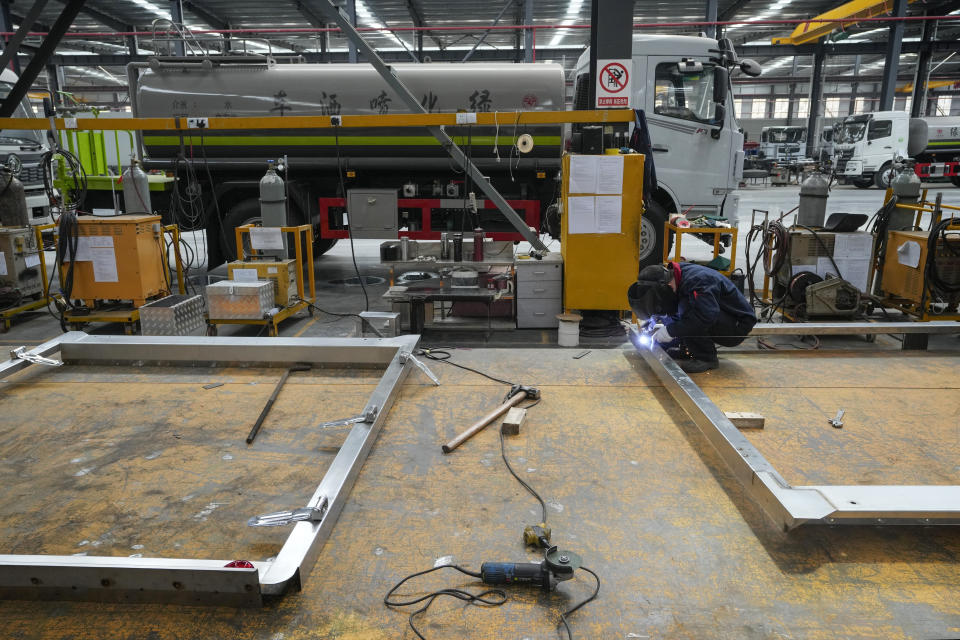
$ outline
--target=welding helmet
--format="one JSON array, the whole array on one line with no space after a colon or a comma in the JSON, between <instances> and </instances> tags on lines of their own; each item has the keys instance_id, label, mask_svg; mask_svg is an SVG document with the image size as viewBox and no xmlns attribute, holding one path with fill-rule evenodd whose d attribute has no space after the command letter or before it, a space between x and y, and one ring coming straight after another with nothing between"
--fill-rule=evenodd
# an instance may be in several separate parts
<instances>
[{"instance_id":1,"label":"welding helmet","mask_svg":"<svg viewBox=\"0 0 960 640\"><path fill-rule=\"evenodd\" d=\"M640 319L645 320L653 316L672 315L677 312L678 300L677 294L669 284L673 274L669 265L655 264L643 268L639 273L637 282L633 283L628 290L627 294L630 307Z\"/></svg>"}]
</instances>

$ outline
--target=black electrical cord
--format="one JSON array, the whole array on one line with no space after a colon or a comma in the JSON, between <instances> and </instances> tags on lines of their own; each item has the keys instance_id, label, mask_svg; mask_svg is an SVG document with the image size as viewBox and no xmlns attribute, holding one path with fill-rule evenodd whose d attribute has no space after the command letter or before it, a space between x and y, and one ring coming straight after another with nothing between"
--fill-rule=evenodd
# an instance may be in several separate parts
<instances>
[{"instance_id":1,"label":"black electrical cord","mask_svg":"<svg viewBox=\"0 0 960 640\"><path fill-rule=\"evenodd\" d=\"M470 367L453 362L451 358L450 348L435 348L431 349L422 349L417 351L416 355L435 361L440 362L471 372L489 379L495 382L513 387L515 383L491 375Z\"/></svg>"},{"instance_id":2,"label":"black electrical cord","mask_svg":"<svg viewBox=\"0 0 960 640\"><path fill-rule=\"evenodd\" d=\"M414 622L416 616L427 611L436 598L443 596L449 596L466 602L472 605L494 607L503 605L508 599L506 591L502 589L488 589L478 593L474 593L461 589L450 588L437 590L409 600L390 600L391 595L404 584L411 579L445 568L452 568L471 577L481 578L481 574L456 565L442 565L409 575L392 587L385 596L383 601L386 606L393 608L400 608L426 602L423 606L409 614L408 621L410 628L420 640L426 640L426 636L421 633Z\"/></svg>"},{"instance_id":3,"label":"black electrical cord","mask_svg":"<svg viewBox=\"0 0 960 640\"><path fill-rule=\"evenodd\" d=\"M927 240L927 255L925 267L925 279L927 288L933 293L944 299L960 292L960 282L954 279L949 280L943 276L937 264L938 258L937 253L939 248L954 257L960 255L960 250L955 248L956 242L948 241L947 234L950 227L955 221L951 218L942 220L932 228ZM956 229L949 232L956 234Z\"/></svg>"},{"instance_id":4,"label":"black electrical cord","mask_svg":"<svg viewBox=\"0 0 960 640\"><path fill-rule=\"evenodd\" d=\"M580 569L589 573L595 578L596 582L595 588L591 595L566 611L560 614L560 622L566 631L568 640L573 640L573 635L567 617L595 599L599 593L601 581L597 573L582 565Z\"/></svg>"},{"instance_id":5,"label":"black electrical cord","mask_svg":"<svg viewBox=\"0 0 960 640\"><path fill-rule=\"evenodd\" d=\"M520 477L514 470L507 458L505 450L505 444L504 435L501 429L499 433L500 441L500 445L502 458L507 469L512 476L539 502L541 509L541 524L545 525L547 522L547 510L545 502L538 492L529 484ZM533 407L539 400L534 403Z\"/></svg>"},{"instance_id":6,"label":"black electrical cord","mask_svg":"<svg viewBox=\"0 0 960 640\"><path fill-rule=\"evenodd\" d=\"M369 311L369 299L365 284L364 278L361 274L357 263L352 232L352 221L349 216L353 215L348 211L347 229L350 246L352 261L357 278L362 290L365 302L365 311ZM347 201L347 194L343 174L338 131L339 125L333 127L335 136L335 144L337 163L337 171L341 194L346 205ZM309 268L314 268L311 264Z\"/></svg>"}]
</instances>

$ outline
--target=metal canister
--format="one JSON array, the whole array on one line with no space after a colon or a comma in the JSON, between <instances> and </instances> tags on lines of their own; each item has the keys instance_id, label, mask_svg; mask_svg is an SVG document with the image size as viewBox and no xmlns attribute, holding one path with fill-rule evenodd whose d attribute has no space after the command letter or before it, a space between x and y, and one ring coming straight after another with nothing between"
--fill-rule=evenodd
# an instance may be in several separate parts
<instances>
[{"instance_id":1,"label":"metal canister","mask_svg":"<svg viewBox=\"0 0 960 640\"><path fill-rule=\"evenodd\" d=\"M410 239L405 236L401 238L400 246L401 250L401 261L406 261L410 260Z\"/></svg>"},{"instance_id":2,"label":"metal canister","mask_svg":"<svg viewBox=\"0 0 960 640\"><path fill-rule=\"evenodd\" d=\"M485 233L482 228L475 228L473 234L473 262L482 262L484 258L484 245Z\"/></svg>"},{"instance_id":3,"label":"metal canister","mask_svg":"<svg viewBox=\"0 0 960 640\"><path fill-rule=\"evenodd\" d=\"M448 242L449 238L449 234L446 232L441 232L440 239L440 260L449 260L450 256L450 250Z\"/></svg>"},{"instance_id":4,"label":"metal canister","mask_svg":"<svg viewBox=\"0 0 960 640\"><path fill-rule=\"evenodd\" d=\"M463 235L460 231L453 234L453 260L456 262L461 262L463 259Z\"/></svg>"}]
</instances>

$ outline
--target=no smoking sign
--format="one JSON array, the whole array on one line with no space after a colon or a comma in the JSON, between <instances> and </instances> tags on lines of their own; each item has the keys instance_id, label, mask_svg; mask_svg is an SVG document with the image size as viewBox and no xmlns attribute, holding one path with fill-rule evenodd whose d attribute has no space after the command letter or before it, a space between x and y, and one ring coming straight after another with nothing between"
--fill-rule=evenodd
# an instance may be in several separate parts
<instances>
[{"instance_id":1,"label":"no smoking sign","mask_svg":"<svg viewBox=\"0 0 960 640\"><path fill-rule=\"evenodd\" d=\"M610 60L597 60L597 69L598 69L596 89L596 107L629 107L631 88L630 59Z\"/></svg>"}]
</instances>

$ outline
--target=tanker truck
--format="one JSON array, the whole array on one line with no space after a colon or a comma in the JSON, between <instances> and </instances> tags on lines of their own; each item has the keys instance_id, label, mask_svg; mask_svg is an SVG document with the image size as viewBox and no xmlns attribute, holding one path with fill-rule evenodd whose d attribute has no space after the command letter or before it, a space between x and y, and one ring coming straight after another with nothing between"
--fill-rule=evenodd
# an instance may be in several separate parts
<instances>
[{"instance_id":1,"label":"tanker truck","mask_svg":"<svg viewBox=\"0 0 960 640\"><path fill-rule=\"evenodd\" d=\"M868 188L873 185L886 190L894 174L893 166L897 157L916 159L914 170L921 179L949 178L955 186L960 186L960 117L935 117L911 118L908 113L897 111L881 111L872 113L848 116L838 128L834 144L835 154L835 173L861 188Z\"/></svg>"},{"instance_id":2,"label":"tanker truck","mask_svg":"<svg viewBox=\"0 0 960 640\"><path fill-rule=\"evenodd\" d=\"M200 183L211 266L234 255L232 228L259 218L258 184L269 159L287 158L288 224L313 224L318 256L348 235L346 210L353 238L390 238L439 239L440 233L481 227L497 240L521 240L520 235L460 169L425 129L378 127L311 130L144 132L139 136L146 167L173 170ZM559 193L558 172L567 137L562 125L526 125L516 112L565 109L565 78L562 66L555 64L471 63L394 64L392 68L429 112L502 112L495 126L456 126L445 130L531 227L559 235L556 205ZM660 188L654 198L661 206L646 215L641 250L645 262L659 259L666 214L693 206L696 213L721 213L735 220L737 199L734 193L742 168L742 138L731 111L714 106L713 83L717 40L677 36L645 36L634 40L634 106L647 109L654 143ZM134 63L128 66L133 112L136 117L201 117L325 115L384 115L410 112L372 67L366 65L282 63L245 60L184 59L168 62ZM686 91L700 91L699 115L688 117L653 104L664 74L674 75L673 102ZM697 76L677 72L681 59L700 60L706 71ZM477 213L466 206L470 192L478 193ZM516 143L527 133L534 143L521 151ZM584 73L578 72L578 97ZM590 108L578 99L575 108ZM730 84L723 75L724 94Z\"/></svg>"}]
</instances>

